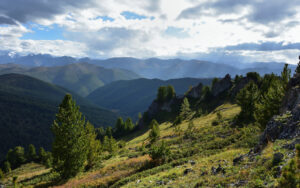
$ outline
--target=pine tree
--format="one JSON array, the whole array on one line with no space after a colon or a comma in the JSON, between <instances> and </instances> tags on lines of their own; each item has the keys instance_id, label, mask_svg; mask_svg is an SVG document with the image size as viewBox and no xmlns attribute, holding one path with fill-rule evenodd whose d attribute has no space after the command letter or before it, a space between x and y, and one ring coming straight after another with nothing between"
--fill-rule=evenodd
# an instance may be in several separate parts
<instances>
[{"instance_id":1,"label":"pine tree","mask_svg":"<svg viewBox=\"0 0 300 188\"><path fill-rule=\"evenodd\" d=\"M189 102L187 98L186 97L183 99L183 103L181 105L180 112L180 116L185 119L188 117L191 111Z\"/></svg>"},{"instance_id":2,"label":"pine tree","mask_svg":"<svg viewBox=\"0 0 300 188\"><path fill-rule=\"evenodd\" d=\"M300 72L300 55L299 58L299 62L295 71L298 75Z\"/></svg>"},{"instance_id":3,"label":"pine tree","mask_svg":"<svg viewBox=\"0 0 300 188\"><path fill-rule=\"evenodd\" d=\"M90 123L88 122L86 126L86 133L88 140L89 138L87 159L88 163L87 166L90 168L94 166L96 163L98 159L101 152L101 145L100 141L96 139L97 135L95 131L95 130L94 126Z\"/></svg>"},{"instance_id":4,"label":"pine tree","mask_svg":"<svg viewBox=\"0 0 300 188\"><path fill-rule=\"evenodd\" d=\"M112 137L112 128L110 126L106 128L105 135L109 137Z\"/></svg>"},{"instance_id":5,"label":"pine tree","mask_svg":"<svg viewBox=\"0 0 300 188\"><path fill-rule=\"evenodd\" d=\"M150 143L152 144L156 142L160 136L160 131L158 122L154 119L153 119L150 124L150 130L149 135Z\"/></svg>"},{"instance_id":6,"label":"pine tree","mask_svg":"<svg viewBox=\"0 0 300 188\"><path fill-rule=\"evenodd\" d=\"M169 100L175 97L176 95L176 93L174 87L172 85L168 85L167 88L167 99Z\"/></svg>"},{"instance_id":7,"label":"pine tree","mask_svg":"<svg viewBox=\"0 0 300 188\"><path fill-rule=\"evenodd\" d=\"M124 123L122 117L120 117L117 119L116 126L115 124L116 131L120 133L120 132L125 131L123 129L124 127Z\"/></svg>"},{"instance_id":8,"label":"pine tree","mask_svg":"<svg viewBox=\"0 0 300 188\"><path fill-rule=\"evenodd\" d=\"M117 145L116 140L112 137L105 136L104 138L103 145L103 150L106 151L111 152L109 153L114 153L117 149Z\"/></svg>"},{"instance_id":9,"label":"pine tree","mask_svg":"<svg viewBox=\"0 0 300 188\"><path fill-rule=\"evenodd\" d=\"M86 136L85 127L85 120L79 110L79 108L72 99L71 95L67 94L60 105L58 114L56 114L56 119L52 125L52 129L54 136L54 140L52 148L53 156L53 166L55 170L61 174L62 178L69 178L75 176L76 174L84 169L84 165L87 159L88 147L88 140Z\"/></svg>"},{"instance_id":10,"label":"pine tree","mask_svg":"<svg viewBox=\"0 0 300 188\"><path fill-rule=\"evenodd\" d=\"M28 147L27 158L28 161L33 161L37 159L37 156L35 146L32 144L31 143Z\"/></svg>"},{"instance_id":11,"label":"pine tree","mask_svg":"<svg viewBox=\"0 0 300 188\"><path fill-rule=\"evenodd\" d=\"M254 115L256 108L255 104L256 104L257 101L259 96L258 89L257 85L252 81L246 85L243 89L242 88L238 94L237 93L236 100L237 104L241 107L241 111L237 117L238 121L241 122L250 122L255 120Z\"/></svg>"},{"instance_id":12,"label":"pine tree","mask_svg":"<svg viewBox=\"0 0 300 188\"><path fill-rule=\"evenodd\" d=\"M130 117L128 118L127 119L125 123L127 128L127 131L129 131L133 130L134 126L134 123L133 125L132 121Z\"/></svg>"},{"instance_id":13,"label":"pine tree","mask_svg":"<svg viewBox=\"0 0 300 188\"><path fill-rule=\"evenodd\" d=\"M291 69L288 68L288 64L285 64L284 67L283 71L281 73L281 78L283 82L284 87L286 90L286 87L291 77Z\"/></svg>"},{"instance_id":14,"label":"pine tree","mask_svg":"<svg viewBox=\"0 0 300 188\"><path fill-rule=\"evenodd\" d=\"M19 146L15 147L12 151L12 149L9 150L6 157L7 161L11 164L12 168L16 168L20 166L21 164L25 163L26 160L25 155L25 151L23 147Z\"/></svg>"},{"instance_id":15,"label":"pine tree","mask_svg":"<svg viewBox=\"0 0 300 188\"><path fill-rule=\"evenodd\" d=\"M10 173L11 171L11 166L9 162L7 161L5 161L4 164L4 172L6 173Z\"/></svg>"},{"instance_id":16,"label":"pine tree","mask_svg":"<svg viewBox=\"0 0 300 188\"><path fill-rule=\"evenodd\" d=\"M256 105L255 118L258 123L264 128L267 123L271 118L273 116L279 114L279 110L285 91L281 80L276 79L278 80L273 80L270 84L269 88L268 88L267 92L262 95L260 100Z\"/></svg>"}]
</instances>

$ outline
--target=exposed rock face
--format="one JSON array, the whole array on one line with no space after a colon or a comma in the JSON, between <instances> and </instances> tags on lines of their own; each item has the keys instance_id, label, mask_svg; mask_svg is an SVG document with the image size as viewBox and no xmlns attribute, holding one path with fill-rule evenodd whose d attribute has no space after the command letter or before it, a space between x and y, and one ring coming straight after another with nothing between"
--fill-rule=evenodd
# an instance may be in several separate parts
<instances>
[{"instance_id":1,"label":"exposed rock face","mask_svg":"<svg viewBox=\"0 0 300 188\"><path fill-rule=\"evenodd\" d=\"M246 86L250 81L254 81L254 80L248 77L244 77L240 79L232 89L231 92L231 96L234 97L238 94L238 92Z\"/></svg>"},{"instance_id":2,"label":"exposed rock face","mask_svg":"<svg viewBox=\"0 0 300 188\"><path fill-rule=\"evenodd\" d=\"M215 83L212 87L212 95L215 96L216 96L226 90L230 89L232 86L232 82L231 78L229 74L227 74L223 79Z\"/></svg>"},{"instance_id":3,"label":"exposed rock face","mask_svg":"<svg viewBox=\"0 0 300 188\"><path fill-rule=\"evenodd\" d=\"M157 101L156 100L152 102L152 103L149 107L147 113L148 111L148 117L151 118L155 116L159 111L164 111L171 112L172 110L171 106L174 101L174 99L171 99L171 100L161 103L160 103Z\"/></svg>"},{"instance_id":4,"label":"exposed rock face","mask_svg":"<svg viewBox=\"0 0 300 188\"><path fill-rule=\"evenodd\" d=\"M199 83L198 86L192 88L186 95L186 97L193 98L200 98L202 94L202 90L203 86L202 83Z\"/></svg>"},{"instance_id":5,"label":"exposed rock face","mask_svg":"<svg viewBox=\"0 0 300 188\"><path fill-rule=\"evenodd\" d=\"M284 98L282 107L280 111L282 115L274 116L267 124L263 134L261 137L260 144L263 145L267 143L267 141L274 141L277 139L288 139L295 138L300 136L300 80L300 75L298 74L291 79L288 85L288 90Z\"/></svg>"}]
</instances>

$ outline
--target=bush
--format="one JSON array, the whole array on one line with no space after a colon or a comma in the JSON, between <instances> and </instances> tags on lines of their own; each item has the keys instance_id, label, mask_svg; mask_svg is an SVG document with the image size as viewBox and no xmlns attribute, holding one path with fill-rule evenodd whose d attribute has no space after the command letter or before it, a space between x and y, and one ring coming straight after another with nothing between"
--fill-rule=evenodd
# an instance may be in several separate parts
<instances>
[{"instance_id":1,"label":"bush","mask_svg":"<svg viewBox=\"0 0 300 188\"><path fill-rule=\"evenodd\" d=\"M153 144L154 143L159 139L160 135L160 131L158 122L157 122L154 118L150 124L150 129L151 129L149 133L150 144Z\"/></svg>"},{"instance_id":2,"label":"bush","mask_svg":"<svg viewBox=\"0 0 300 188\"><path fill-rule=\"evenodd\" d=\"M296 164L294 159L292 159L287 166L285 166L282 173L282 177L280 178L279 183L280 187L285 188L296 188L297 186L296 168Z\"/></svg>"},{"instance_id":3,"label":"bush","mask_svg":"<svg viewBox=\"0 0 300 188\"><path fill-rule=\"evenodd\" d=\"M152 145L152 146L149 152L150 157L155 161L159 163L167 161L167 160L170 155L170 150L167 145L166 145L164 141L162 141L160 145Z\"/></svg>"}]
</instances>

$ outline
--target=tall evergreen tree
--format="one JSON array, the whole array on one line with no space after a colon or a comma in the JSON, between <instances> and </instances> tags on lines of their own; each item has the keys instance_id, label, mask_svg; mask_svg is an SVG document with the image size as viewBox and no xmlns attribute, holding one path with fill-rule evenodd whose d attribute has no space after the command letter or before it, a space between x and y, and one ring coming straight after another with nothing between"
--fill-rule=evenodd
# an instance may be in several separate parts
<instances>
[{"instance_id":1,"label":"tall evergreen tree","mask_svg":"<svg viewBox=\"0 0 300 188\"><path fill-rule=\"evenodd\" d=\"M20 166L21 164L25 163L26 160L25 155L25 151L23 147L19 146L15 147L12 151L12 149L9 150L7 154L7 162L8 160L12 167L12 168L16 168Z\"/></svg>"},{"instance_id":2,"label":"tall evergreen tree","mask_svg":"<svg viewBox=\"0 0 300 188\"><path fill-rule=\"evenodd\" d=\"M124 127L124 123L122 117L119 117L117 120L116 125L115 123L115 127L117 131L118 132L122 132Z\"/></svg>"},{"instance_id":3,"label":"tall evergreen tree","mask_svg":"<svg viewBox=\"0 0 300 188\"><path fill-rule=\"evenodd\" d=\"M169 100L175 97L176 95L176 93L174 87L172 85L168 85L167 88L167 96L168 100Z\"/></svg>"},{"instance_id":4,"label":"tall evergreen tree","mask_svg":"<svg viewBox=\"0 0 300 188\"><path fill-rule=\"evenodd\" d=\"M299 62L295 71L298 75L300 72L300 55L299 58Z\"/></svg>"},{"instance_id":5,"label":"tall evergreen tree","mask_svg":"<svg viewBox=\"0 0 300 188\"><path fill-rule=\"evenodd\" d=\"M52 148L53 155L54 169L61 174L62 178L69 178L75 176L76 174L84 169L84 165L87 159L88 147L88 141L86 137L85 126L85 120L79 110L79 108L72 99L71 95L67 94L60 105L58 114L56 114L56 118L52 126L52 130L54 135L54 140Z\"/></svg>"},{"instance_id":6,"label":"tall evergreen tree","mask_svg":"<svg viewBox=\"0 0 300 188\"><path fill-rule=\"evenodd\" d=\"M9 162L7 161L5 161L4 164L4 172L6 173L10 173L11 171L11 166Z\"/></svg>"},{"instance_id":7,"label":"tall evergreen tree","mask_svg":"<svg viewBox=\"0 0 300 188\"><path fill-rule=\"evenodd\" d=\"M106 136L111 137L112 137L112 129L109 125L106 129L105 134Z\"/></svg>"},{"instance_id":8,"label":"tall evergreen tree","mask_svg":"<svg viewBox=\"0 0 300 188\"><path fill-rule=\"evenodd\" d=\"M134 125L130 117L128 117L125 123L127 128L127 131L129 131L133 130L134 126Z\"/></svg>"},{"instance_id":9,"label":"tall evergreen tree","mask_svg":"<svg viewBox=\"0 0 300 188\"><path fill-rule=\"evenodd\" d=\"M33 161L37 159L36 149L34 145L32 144L31 143L28 147L27 158L28 161Z\"/></svg>"},{"instance_id":10,"label":"tall evergreen tree","mask_svg":"<svg viewBox=\"0 0 300 188\"><path fill-rule=\"evenodd\" d=\"M254 115L256 108L256 106L255 105L258 99L259 95L258 88L256 84L252 81L246 85L243 89L242 88L238 94L237 93L236 100L237 104L241 107L241 111L237 117L239 122L250 122L255 120Z\"/></svg>"},{"instance_id":11,"label":"tall evergreen tree","mask_svg":"<svg viewBox=\"0 0 300 188\"><path fill-rule=\"evenodd\" d=\"M95 130L94 126L90 123L88 122L86 126L86 133L88 141L88 149L87 160L88 164L87 165L89 168L93 167L96 163L98 159L101 152L101 145L100 141L96 139L97 135L95 131Z\"/></svg>"},{"instance_id":12,"label":"tall evergreen tree","mask_svg":"<svg viewBox=\"0 0 300 188\"><path fill-rule=\"evenodd\" d=\"M187 98L185 97L183 100L183 101L181 105L180 112L180 116L185 119L186 118L188 117L191 111L189 102Z\"/></svg>"},{"instance_id":13,"label":"tall evergreen tree","mask_svg":"<svg viewBox=\"0 0 300 188\"><path fill-rule=\"evenodd\" d=\"M285 89L291 77L291 69L288 68L288 64L285 64L284 67L283 71L281 73L281 78L283 82L284 86Z\"/></svg>"},{"instance_id":14,"label":"tall evergreen tree","mask_svg":"<svg viewBox=\"0 0 300 188\"><path fill-rule=\"evenodd\" d=\"M285 92L284 87L281 80L277 79L272 81L266 93L262 94L262 95L258 103L256 103L256 107L255 116L256 121L264 128L267 123L271 118L274 114L275 115L279 114L279 109L281 105L283 97Z\"/></svg>"}]
</instances>

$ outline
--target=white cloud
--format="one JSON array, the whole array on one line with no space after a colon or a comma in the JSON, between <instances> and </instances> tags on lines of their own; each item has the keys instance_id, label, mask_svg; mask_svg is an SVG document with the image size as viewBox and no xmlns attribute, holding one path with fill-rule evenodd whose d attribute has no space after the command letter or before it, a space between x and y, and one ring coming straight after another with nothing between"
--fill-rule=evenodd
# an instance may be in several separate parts
<instances>
[{"instance_id":1,"label":"white cloud","mask_svg":"<svg viewBox=\"0 0 300 188\"><path fill-rule=\"evenodd\" d=\"M137 0L90 0L80 6L79 0L73 3L61 3L57 5L59 11L46 11L50 16L38 13L32 14L31 18L33 22L46 26L57 24L64 29L63 35L67 40L23 40L19 38L28 31L23 24L22 19L17 20L18 16L12 17L20 24L7 27L0 27L0 36L11 35L9 40L0 42L4 48L26 53L49 53L55 55L60 55L102 57L129 56L144 58L156 56L161 57L175 57L179 54L186 54L186 57L195 57L191 54L204 53L213 53L213 49L245 43L280 42L282 41L287 43L300 42L299 34L300 26L296 20L300 20L300 14L293 10L300 5L296 0L284 4L285 0L277 0L272 7L268 5L269 1L265 0L256 1L245 0L239 3L234 0L147 0L143 1ZM238 52L249 57L253 61L267 58L291 62L298 53L300 49L290 49L276 52ZM147 17L146 19L135 19L128 20L120 14L126 10ZM171 27L182 29L185 35L167 35L166 30ZM274 13L273 9L277 9L284 5L278 16L268 15ZM98 16L109 16L114 21L105 21ZM9 14L4 16L14 15L11 10ZM47 8L38 3L40 7ZM39 0L30 0L34 2Z\"/></svg>"}]
</instances>

